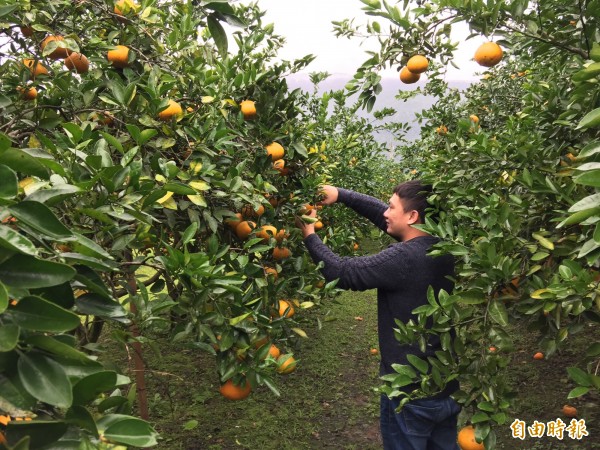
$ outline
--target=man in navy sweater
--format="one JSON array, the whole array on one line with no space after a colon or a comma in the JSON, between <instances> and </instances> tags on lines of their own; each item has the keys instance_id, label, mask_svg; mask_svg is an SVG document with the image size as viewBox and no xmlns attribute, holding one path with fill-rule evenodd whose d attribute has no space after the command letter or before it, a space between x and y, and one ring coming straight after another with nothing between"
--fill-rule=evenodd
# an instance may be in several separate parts
<instances>
[{"instance_id":1,"label":"man in navy sweater","mask_svg":"<svg viewBox=\"0 0 600 450\"><path fill-rule=\"evenodd\" d=\"M439 340L430 339L425 354L415 345L400 344L394 337L395 319L406 322L417 317L411 313L416 308L427 303L427 289L432 286L436 294L442 289L451 292L453 288L454 260L451 254L432 258L426 253L438 239L412 226L423 223L427 206L427 197L431 189L416 180L399 184L387 204L375 198L349 190L328 186L322 187L325 197L321 203L328 205L338 202L351 208L368 219L398 241L377 254L360 257L341 257L332 252L315 233L314 225L299 221L298 225L303 233L305 245L315 263L324 262L322 273L327 281L338 279L337 288L357 290L377 289L378 324L381 360L380 375L393 373L392 364L408 364L407 355L412 354L424 359L441 349ZM390 399L384 394L381 398L381 431L385 450L456 450L457 417L461 407L449 396L459 388L457 382L451 382L442 392L432 397L409 401L399 413L395 413L401 398ZM419 386L405 386L405 392L410 392Z\"/></svg>"}]
</instances>

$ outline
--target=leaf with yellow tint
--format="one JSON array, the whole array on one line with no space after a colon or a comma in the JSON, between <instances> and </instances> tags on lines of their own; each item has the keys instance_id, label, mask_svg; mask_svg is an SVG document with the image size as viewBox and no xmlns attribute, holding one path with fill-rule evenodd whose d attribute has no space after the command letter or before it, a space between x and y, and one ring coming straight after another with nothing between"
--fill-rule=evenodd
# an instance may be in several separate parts
<instances>
[{"instance_id":1,"label":"leaf with yellow tint","mask_svg":"<svg viewBox=\"0 0 600 450\"><path fill-rule=\"evenodd\" d=\"M194 204L198 206L207 207L207 204L203 196L199 194L195 195L187 195L187 198Z\"/></svg>"},{"instance_id":2,"label":"leaf with yellow tint","mask_svg":"<svg viewBox=\"0 0 600 450\"><path fill-rule=\"evenodd\" d=\"M198 191L202 191L209 190L211 186L207 183L203 181L195 180L197 181L190 181L189 186Z\"/></svg>"},{"instance_id":3,"label":"leaf with yellow tint","mask_svg":"<svg viewBox=\"0 0 600 450\"><path fill-rule=\"evenodd\" d=\"M157 200L158 203L162 204L168 201L173 196L174 192L170 191L168 191L164 196Z\"/></svg>"}]
</instances>

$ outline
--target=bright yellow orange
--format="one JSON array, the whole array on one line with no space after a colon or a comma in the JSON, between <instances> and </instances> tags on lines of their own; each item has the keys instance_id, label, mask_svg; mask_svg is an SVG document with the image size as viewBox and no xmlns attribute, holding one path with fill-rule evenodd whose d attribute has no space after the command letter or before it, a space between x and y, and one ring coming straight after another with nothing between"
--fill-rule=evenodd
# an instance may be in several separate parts
<instances>
[{"instance_id":1,"label":"bright yellow orange","mask_svg":"<svg viewBox=\"0 0 600 450\"><path fill-rule=\"evenodd\" d=\"M80 74L88 72L89 68L89 61L85 55L75 52L73 52L67 56L64 60L65 66L71 71L75 71Z\"/></svg>"},{"instance_id":2,"label":"bright yellow orange","mask_svg":"<svg viewBox=\"0 0 600 450\"><path fill-rule=\"evenodd\" d=\"M251 221L242 221L236 226L235 231L236 235L242 240L246 240L249 236L252 231L256 228L256 223Z\"/></svg>"},{"instance_id":3,"label":"bright yellow orange","mask_svg":"<svg viewBox=\"0 0 600 450\"><path fill-rule=\"evenodd\" d=\"M315 222L314 225L316 231L318 231L322 229L324 225L323 225L322 221L318 220L320 221Z\"/></svg>"},{"instance_id":4,"label":"bright yellow orange","mask_svg":"<svg viewBox=\"0 0 600 450\"><path fill-rule=\"evenodd\" d=\"M275 237L276 241L279 243L280 243L289 236L286 231L285 229L282 229L278 231Z\"/></svg>"},{"instance_id":5,"label":"bright yellow orange","mask_svg":"<svg viewBox=\"0 0 600 450\"><path fill-rule=\"evenodd\" d=\"M47 56L47 57L54 60L66 58L70 52L68 49L62 47L58 47ZM50 42L57 41L64 41L64 37L57 35L49 35L41 42L40 47L41 51L43 52L45 48Z\"/></svg>"},{"instance_id":6,"label":"bright yellow orange","mask_svg":"<svg viewBox=\"0 0 600 450\"><path fill-rule=\"evenodd\" d=\"M460 430L458 434L458 439L457 441L461 449L462 450L485 450L483 443L477 443L475 436L475 430L472 425L468 425Z\"/></svg>"},{"instance_id":7,"label":"bright yellow orange","mask_svg":"<svg viewBox=\"0 0 600 450\"><path fill-rule=\"evenodd\" d=\"M163 110L158 113L158 119L165 121L170 121L174 117L178 118L183 115L183 111L181 105L173 100L169 99L169 102L167 108Z\"/></svg>"},{"instance_id":8,"label":"bright yellow orange","mask_svg":"<svg viewBox=\"0 0 600 450\"><path fill-rule=\"evenodd\" d=\"M259 228L256 233L256 236L261 238L266 242L268 242L271 237L275 237L277 233L277 228L271 225L264 225Z\"/></svg>"},{"instance_id":9,"label":"bright yellow orange","mask_svg":"<svg viewBox=\"0 0 600 450\"><path fill-rule=\"evenodd\" d=\"M277 359L278 363L277 372L281 374L288 374L293 372L296 368L296 362L293 356L282 355Z\"/></svg>"},{"instance_id":10,"label":"bright yellow orange","mask_svg":"<svg viewBox=\"0 0 600 450\"><path fill-rule=\"evenodd\" d=\"M230 379L220 386L219 392L226 398L232 400L240 400L244 399L248 397L251 391L251 387L247 380L242 381L239 385L234 384L232 380Z\"/></svg>"},{"instance_id":11,"label":"bright yellow orange","mask_svg":"<svg viewBox=\"0 0 600 450\"><path fill-rule=\"evenodd\" d=\"M480 65L486 67L492 67L499 63L503 56L503 52L499 45L493 42L486 42L479 47L476 51L474 56L474 60Z\"/></svg>"},{"instance_id":12,"label":"bright yellow orange","mask_svg":"<svg viewBox=\"0 0 600 450\"><path fill-rule=\"evenodd\" d=\"M408 70L414 74L419 74L425 72L428 68L429 63L426 57L422 55L413 55L408 61L406 67Z\"/></svg>"},{"instance_id":13,"label":"bright yellow orange","mask_svg":"<svg viewBox=\"0 0 600 450\"><path fill-rule=\"evenodd\" d=\"M474 123L476 124L479 123L479 117L477 115L473 114L469 116L470 120Z\"/></svg>"},{"instance_id":14,"label":"bright yellow orange","mask_svg":"<svg viewBox=\"0 0 600 450\"><path fill-rule=\"evenodd\" d=\"M278 246L273 249L272 255L274 260L279 261L287 258L291 256L291 254L290 250L286 247L280 247Z\"/></svg>"},{"instance_id":15,"label":"bright yellow orange","mask_svg":"<svg viewBox=\"0 0 600 450\"><path fill-rule=\"evenodd\" d=\"M256 112L255 102L250 100L245 100L240 103L240 108L245 120L249 120L255 118L257 111Z\"/></svg>"},{"instance_id":16,"label":"bright yellow orange","mask_svg":"<svg viewBox=\"0 0 600 450\"><path fill-rule=\"evenodd\" d=\"M295 314L295 310L293 305L292 304L292 303L286 300L279 300L279 316L281 317L285 317L290 318Z\"/></svg>"},{"instance_id":17,"label":"bright yellow orange","mask_svg":"<svg viewBox=\"0 0 600 450\"><path fill-rule=\"evenodd\" d=\"M276 142L273 142L265 147L267 152L268 156L270 156L272 161L276 161L282 159L285 153L284 149L280 144Z\"/></svg>"},{"instance_id":18,"label":"bright yellow orange","mask_svg":"<svg viewBox=\"0 0 600 450\"><path fill-rule=\"evenodd\" d=\"M114 67L121 68L126 68L129 64L128 60L129 54L129 47L122 45L115 45L116 48L108 51L107 56L108 61L111 62Z\"/></svg>"},{"instance_id":19,"label":"bright yellow orange","mask_svg":"<svg viewBox=\"0 0 600 450\"><path fill-rule=\"evenodd\" d=\"M403 67L401 71L399 76L401 81L402 82L406 84L412 84L417 82L420 78L420 74L411 72L407 67Z\"/></svg>"},{"instance_id":20,"label":"bright yellow orange","mask_svg":"<svg viewBox=\"0 0 600 450\"><path fill-rule=\"evenodd\" d=\"M132 0L118 0L115 4L113 11L117 16L117 20L122 23L127 23L128 21L127 15L132 15L136 13L140 6Z\"/></svg>"},{"instance_id":21,"label":"bright yellow orange","mask_svg":"<svg viewBox=\"0 0 600 450\"><path fill-rule=\"evenodd\" d=\"M436 128L436 133L439 135L443 135L447 134L448 130L446 126L444 125L440 125L440 126Z\"/></svg>"},{"instance_id":22,"label":"bright yellow orange","mask_svg":"<svg viewBox=\"0 0 600 450\"><path fill-rule=\"evenodd\" d=\"M47 68L38 61L33 59L24 59L23 64L28 68L32 75L34 79L38 76L43 75L49 75Z\"/></svg>"},{"instance_id":23,"label":"bright yellow orange","mask_svg":"<svg viewBox=\"0 0 600 450\"><path fill-rule=\"evenodd\" d=\"M20 86L18 88L17 86L17 91L21 94L21 98L22 98L29 101L34 100L37 96L37 89L34 87L30 87L24 88Z\"/></svg>"}]
</instances>

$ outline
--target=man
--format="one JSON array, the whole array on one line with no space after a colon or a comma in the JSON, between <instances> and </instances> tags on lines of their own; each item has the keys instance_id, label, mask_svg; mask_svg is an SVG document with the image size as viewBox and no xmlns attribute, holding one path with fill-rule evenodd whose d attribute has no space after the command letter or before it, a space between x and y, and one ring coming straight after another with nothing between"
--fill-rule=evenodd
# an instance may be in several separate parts
<instances>
[{"instance_id":1,"label":"man","mask_svg":"<svg viewBox=\"0 0 600 450\"><path fill-rule=\"evenodd\" d=\"M355 210L398 241L375 255L359 257L341 257L332 252L315 233L314 225L298 221L298 226L302 230L306 247L315 263L324 262L322 273L327 281L339 279L337 287L344 289L357 290L377 289L379 343L381 359L380 375L393 373L392 364L407 364L407 354L413 354L424 359L440 349L439 339L430 341L426 352L422 353L416 345L402 345L394 338L395 318L405 322L416 317L411 313L417 307L427 303L426 293L430 285L437 294L441 289L451 292L453 288L454 260L451 254L434 258L427 255L428 250L438 239L412 226L424 223L429 186L424 186L420 181L414 180L397 185L387 205L378 199L359 193L331 186L323 186L324 198L322 202L326 206L338 202ZM381 398L381 431L385 450L443 450L456 449L457 417L461 407L449 396L459 387L455 382L449 384L444 391L431 398L414 400L407 403L400 413L395 413L401 398L390 399L384 394ZM405 393L414 390L418 386L406 386Z\"/></svg>"}]
</instances>

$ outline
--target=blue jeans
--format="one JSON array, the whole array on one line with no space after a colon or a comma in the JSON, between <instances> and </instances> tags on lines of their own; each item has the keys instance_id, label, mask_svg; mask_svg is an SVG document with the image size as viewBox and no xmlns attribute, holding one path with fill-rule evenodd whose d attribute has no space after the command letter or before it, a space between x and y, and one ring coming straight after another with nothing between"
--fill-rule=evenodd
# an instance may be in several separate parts
<instances>
[{"instance_id":1,"label":"blue jeans","mask_svg":"<svg viewBox=\"0 0 600 450\"><path fill-rule=\"evenodd\" d=\"M409 402L405 405L400 413L395 413L400 401L400 397L389 399L385 394L381 396L380 415L381 432L385 450L458 450L457 439L457 418L461 408L455 400L449 397L437 399L420 399Z\"/></svg>"}]
</instances>

